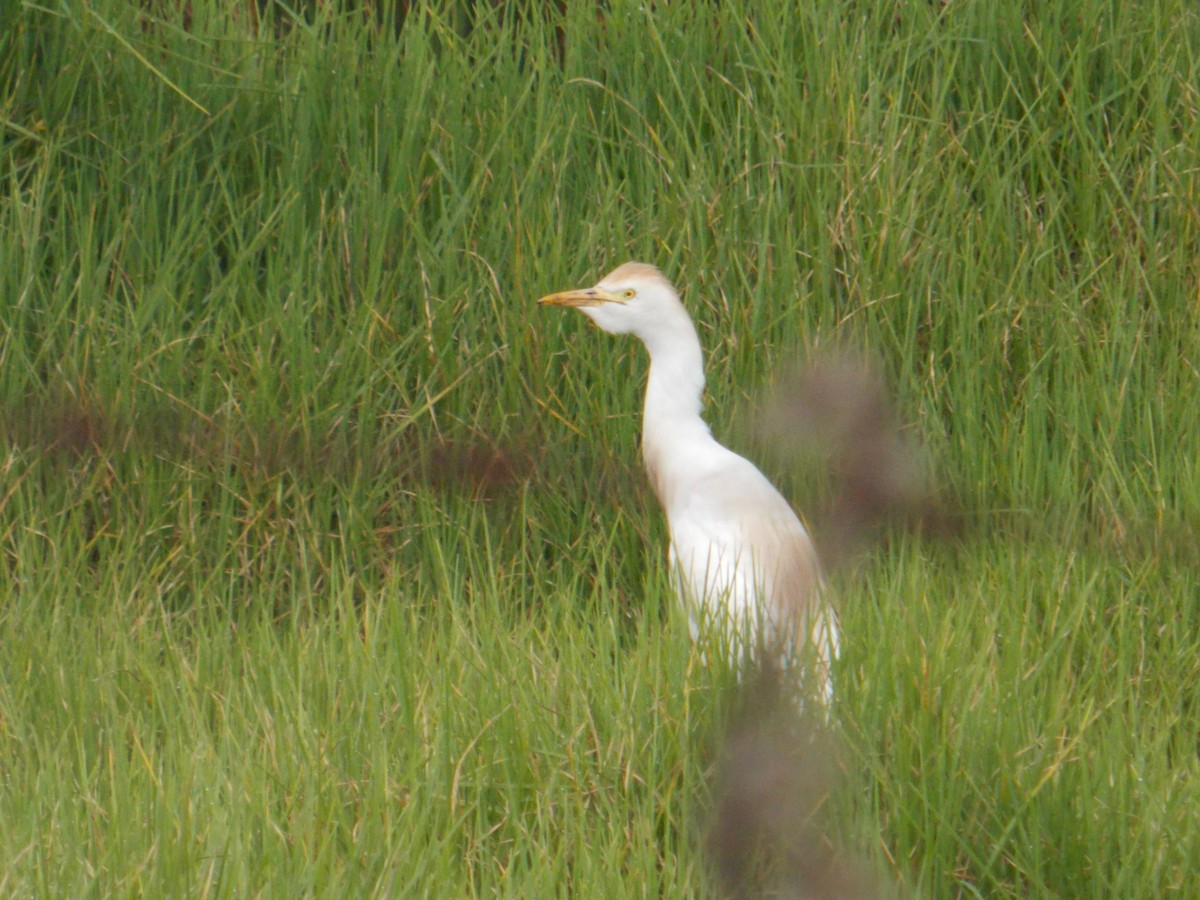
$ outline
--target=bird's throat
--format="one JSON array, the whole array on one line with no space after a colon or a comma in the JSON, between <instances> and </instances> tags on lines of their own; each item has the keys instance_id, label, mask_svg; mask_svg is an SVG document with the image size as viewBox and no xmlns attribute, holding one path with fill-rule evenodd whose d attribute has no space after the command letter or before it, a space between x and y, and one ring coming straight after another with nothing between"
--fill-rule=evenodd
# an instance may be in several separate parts
<instances>
[{"instance_id":1,"label":"bird's throat","mask_svg":"<svg viewBox=\"0 0 1200 900\"><path fill-rule=\"evenodd\" d=\"M691 341L682 341L652 350L643 413L642 450L651 483L662 504L667 508L699 451L713 441L710 430L701 415L704 383L702 352L693 331Z\"/></svg>"}]
</instances>

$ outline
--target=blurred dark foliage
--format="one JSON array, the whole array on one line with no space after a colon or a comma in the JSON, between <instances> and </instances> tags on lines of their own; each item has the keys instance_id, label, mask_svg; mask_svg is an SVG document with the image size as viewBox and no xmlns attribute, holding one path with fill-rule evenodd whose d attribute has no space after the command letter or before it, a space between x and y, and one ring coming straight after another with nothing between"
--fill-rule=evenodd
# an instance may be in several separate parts
<instances>
[{"instance_id":1,"label":"blurred dark foliage","mask_svg":"<svg viewBox=\"0 0 1200 900\"><path fill-rule=\"evenodd\" d=\"M839 753L829 712L820 704L798 701L785 673L762 669L737 685L732 718L720 741L706 848L720 891L729 898L876 898L896 895L853 853L841 848L827 826L826 802L839 784ZM822 357L784 377L757 412L757 437L782 466L808 463L828 473L834 485L830 501L812 517L824 567L829 571L853 561L883 528L902 527L941 537L958 531L957 518L933 489L918 444L904 432L883 378L869 360L856 354L840 353Z\"/></svg>"},{"instance_id":2,"label":"blurred dark foliage","mask_svg":"<svg viewBox=\"0 0 1200 900\"><path fill-rule=\"evenodd\" d=\"M393 438L367 446L348 429L336 430L314 436L297 424L273 421L256 428L242 422L228 421L165 405L152 406L125 418L107 411L101 402L77 391L29 397L21 406L0 410L0 441L32 452L76 458L134 455L184 459L201 468L234 466L266 479L281 472L308 478L349 479L360 473L394 478L399 491L423 484L440 491L459 491L484 500L513 490L535 470L532 450L515 444L503 445L479 433L455 439L428 435L410 426Z\"/></svg>"},{"instance_id":3,"label":"blurred dark foliage","mask_svg":"<svg viewBox=\"0 0 1200 900\"><path fill-rule=\"evenodd\" d=\"M770 452L787 465L799 459L818 460L827 468L835 486L833 499L813 516L814 530L826 570L834 569L858 555L882 527L900 527L943 539L961 531L962 517L932 485L918 442L903 429L885 382L875 365L865 357L846 352L825 356L784 377L760 409L757 418L758 437Z\"/></svg>"},{"instance_id":4,"label":"blurred dark foliage","mask_svg":"<svg viewBox=\"0 0 1200 900\"><path fill-rule=\"evenodd\" d=\"M795 694L777 672L763 668L739 686L735 708L720 745L713 790L713 805L704 845L722 895L747 900L758 897L811 898L857 898L861 900L889 896L858 859L839 850L826 829L826 804L839 776L836 741L819 705L798 705Z\"/></svg>"}]
</instances>

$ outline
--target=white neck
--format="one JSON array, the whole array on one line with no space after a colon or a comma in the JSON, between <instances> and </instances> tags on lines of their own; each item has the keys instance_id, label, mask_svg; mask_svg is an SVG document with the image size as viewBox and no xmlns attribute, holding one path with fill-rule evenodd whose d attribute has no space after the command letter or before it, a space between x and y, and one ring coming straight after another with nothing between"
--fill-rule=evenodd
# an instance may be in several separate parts
<instances>
[{"instance_id":1,"label":"white neck","mask_svg":"<svg viewBox=\"0 0 1200 900\"><path fill-rule=\"evenodd\" d=\"M686 314L667 331L642 337L650 356L650 366L644 403L642 443L644 458L652 484L661 502L669 509L673 490L691 468L688 464L699 448L715 442L707 425L701 417L704 381L702 349L693 325Z\"/></svg>"}]
</instances>

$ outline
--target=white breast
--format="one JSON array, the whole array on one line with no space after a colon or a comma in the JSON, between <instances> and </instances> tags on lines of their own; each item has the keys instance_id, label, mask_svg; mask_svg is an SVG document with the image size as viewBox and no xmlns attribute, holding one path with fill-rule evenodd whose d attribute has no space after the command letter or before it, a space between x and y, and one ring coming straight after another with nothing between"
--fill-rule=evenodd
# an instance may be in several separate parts
<instances>
[{"instance_id":1,"label":"white breast","mask_svg":"<svg viewBox=\"0 0 1200 900\"><path fill-rule=\"evenodd\" d=\"M711 635L735 664L742 664L766 650L787 663L809 642L824 675L822 693L829 695L828 666L837 653L838 636L834 617L820 601L820 573L813 546L801 522L784 499L751 463L722 447L719 459L710 458L688 478L677 479L663 498L671 534L671 567L676 590L687 612L693 636Z\"/></svg>"}]
</instances>

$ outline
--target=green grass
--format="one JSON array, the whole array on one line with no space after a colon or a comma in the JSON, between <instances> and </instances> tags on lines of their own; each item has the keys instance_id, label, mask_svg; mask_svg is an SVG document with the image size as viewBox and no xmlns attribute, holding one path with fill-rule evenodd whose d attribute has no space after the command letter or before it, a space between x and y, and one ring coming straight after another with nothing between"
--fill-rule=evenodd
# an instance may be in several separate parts
<instances>
[{"instance_id":1,"label":"green grass","mask_svg":"<svg viewBox=\"0 0 1200 900\"><path fill-rule=\"evenodd\" d=\"M762 459L743 421L761 392L798 360L849 344L876 355L962 529L949 541L896 533L831 582L845 632L836 713L841 779L831 786L823 827L847 864L921 897L1155 897L1189 890L1200 853L1200 452L1200 19L1187 2L1012 4L979 3L643 4L417 4L402 24L317 2L297 21L279 5L254 29L242 4L125 4L11 4L0 25L0 894L47 896L686 896L713 892L705 833L736 675L701 665L665 583L662 519L638 469L642 350L533 305L541 293L589 282L629 257L655 262L683 287L707 349L713 427L720 438ZM775 463L771 473L805 509L829 495L823 480Z\"/></svg>"}]
</instances>

